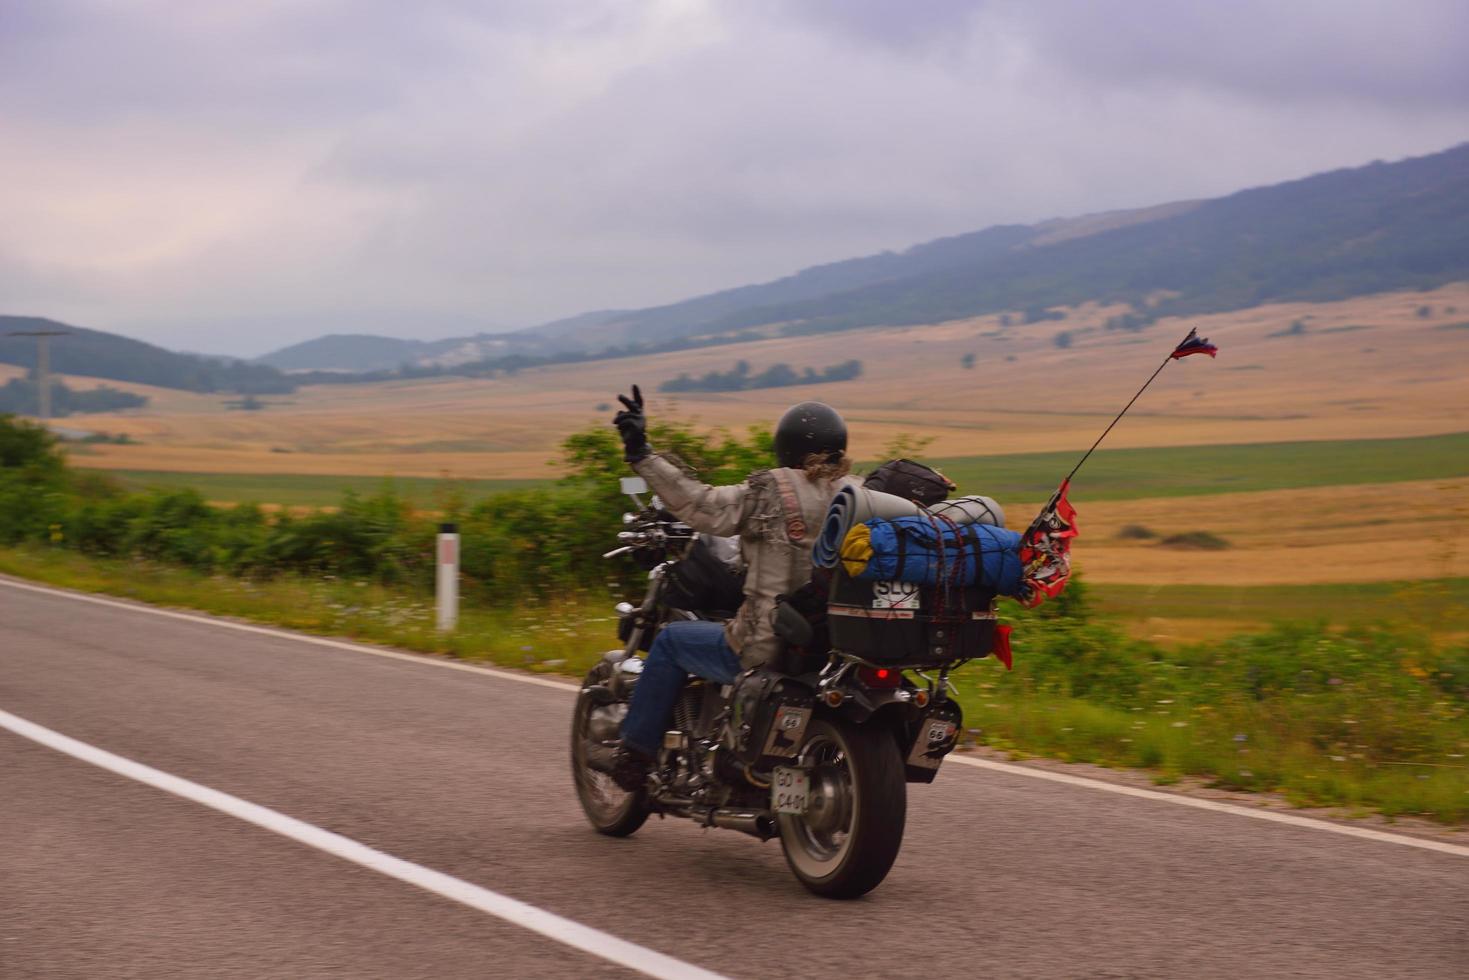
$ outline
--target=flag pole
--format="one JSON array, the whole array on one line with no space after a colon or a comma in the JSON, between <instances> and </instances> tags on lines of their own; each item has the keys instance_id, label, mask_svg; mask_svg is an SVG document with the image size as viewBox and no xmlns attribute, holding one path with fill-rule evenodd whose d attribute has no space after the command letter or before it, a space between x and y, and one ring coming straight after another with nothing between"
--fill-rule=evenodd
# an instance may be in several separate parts
<instances>
[{"instance_id":1,"label":"flag pole","mask_svg":"<svg viewBox=\"0 0 1469 980\"><path fill-rule=\"evenodd\" d=\"M1062 486L1067 485L1084 463L1137 400L1171 361L1175 360L1180 348L1196 336L1196 329L1191 329L1188 335L1176 346L1112 421L1074 467L1063 481Z\"/></svg>"},{"instance_id":2,"label":"flag pole","mask_svg":"<svg viewBox=\"0 0 1469 980\"><path fill-rule=\"evenodd\" d=\"M1183 351L1186 345L1197 339L1197 329L1191 329L1186 337L1175 347L1111 422L1068 474L1032 524L1030 530L1034 531L1058 503L1068 488L1071 480L1104 439L1132 406L1171 361L1189 353L1206 352L1212 355L1212 346L1205 341L1201 341L1203 346L1195 350Z\"/></svg>"}]
</instances>

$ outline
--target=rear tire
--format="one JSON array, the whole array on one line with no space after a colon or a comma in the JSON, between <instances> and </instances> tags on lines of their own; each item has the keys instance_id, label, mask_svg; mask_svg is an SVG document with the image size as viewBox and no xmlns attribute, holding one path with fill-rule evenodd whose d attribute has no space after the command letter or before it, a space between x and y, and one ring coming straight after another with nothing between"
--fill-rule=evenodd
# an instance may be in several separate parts
<instances>
[{"instance_id":1,"label":"rear tire","mask_svg":"<svg viewBox=\"0 0 1469 980\"><path fill-rule=\"evenodd\" d=\"M812 765L811 809L804 815L777 814L779 832L789 868L808 890L828 898L847 899L861 896L881 883L894 863L901 846L906 816L906 782L901 755L888 729L877 725L866 727L823 718L812 721L799 756L802 765Z\"/></svg>"},{"instance_id":2,"label":"rear tire","mask_svg":"<svg viewBox=\"0 0 1469 980\"><path fill-rule=\"evenodd\" d=\"M611 674L612 666L603 660L588 673L576 700L571 729L571 769L579 802L593 828L605 835L617 837L629 836L641 827L651 812L646 790L629 793L619 788L608 774L591 769L587 763L587 732L590 713L597 705L585 691L589 688L604 686Z\"/></svg>"}]
</instances>

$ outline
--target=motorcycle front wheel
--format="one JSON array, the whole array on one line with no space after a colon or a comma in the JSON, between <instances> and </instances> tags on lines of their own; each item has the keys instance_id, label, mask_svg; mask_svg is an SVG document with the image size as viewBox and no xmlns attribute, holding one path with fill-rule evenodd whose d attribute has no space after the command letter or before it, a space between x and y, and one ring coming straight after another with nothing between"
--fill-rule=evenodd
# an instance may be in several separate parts
<instances>
[{"instance_id":1,"label":"motorcycle front wheel","mask_svg":"<svg viewBox=\"0 0 1469 980\"><path fill-rule=\"evenodd\" d=\"M645 790L630 793L620 789L608 774L589 768L588 753L593 747L589 740L589 724L593 711L602 706L588 691L604 687L613 667L604 660L589 672L576 699L571 730L571 768L578 800L589 822L599 833L619 837L631 835L643 825L650 813L650 807ZM610 747L598 744L597 749L610 752Z\"/></svg>"},{"instance_id":2,"label":"motorcycle front wheel","mask_svg":"<svg viewBox=\"0 0 1469 980\"><path fill-rule=\"evenodd\" d=\"M884 879L896 859L902 841L906 816L906 779L898 747L890 732L878 726L865 727L829 719L814 719L798 757L801 765L811 770L807 813L777 815L780 837L789 868L808 890L829 898L855 898L875 888Z\"/></svg>"}]
</instances>

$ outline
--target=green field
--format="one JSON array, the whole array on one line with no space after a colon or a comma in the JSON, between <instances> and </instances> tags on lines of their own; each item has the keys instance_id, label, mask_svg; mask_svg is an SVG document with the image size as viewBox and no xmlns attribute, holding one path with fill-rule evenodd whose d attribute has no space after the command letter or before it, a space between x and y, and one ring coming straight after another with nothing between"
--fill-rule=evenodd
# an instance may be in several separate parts
<instances>
[{"instance_id":1,"label":"green field","mask_svg":"<svg viewBox=\"0 0 1469 980\"><path fill-rule=\"evenodd\" d=\"M1284 622L1327 622L1340 625L1397 623L1434 633L1469 631L1469 579L1454 578L1418 581L1274 586L1110 585L1088 583L1088 595L1101 613L1124 621L1144 618L1230 620L1242 629Z\"/></svg>"},{"instance_id":2,"label":"green field","mask_svg":"<svg viewBox=\"0 0 1469 980\"><path fill-rule=\"evenodd\" d=\"M433 509L452 492L471 502L495 493L546 485L551 481L526 479L484 480L450 480L418 477L324 476L300 474L249 474L205 473L135 470L105 471L129 490L195 488L208 500L227 503L266 503L287 506L323 507L339 504L345 491L365 495L389 489L423 507Z\"/></svg>"},{"instance_id":3,"label":"green field","mask_svg":"<svg viewBox=\"0 0 1469 980\"><path fill-rule=\"evenodd\" d=\"M1469 475L1469 436L1469 432L1427 437L1268 443L1234 445L1097 450L1075 481L1076 492L1093 501L1138 499L1326 486L1425 480ZM953 458L930 461L958 484L962 492L981 492L1002 500L1034 500L1046 498L1081 457L1080 451Z\"/></svg>"},{"instance_id":4,"label":"green field","mask_svg":"<svg viewBox=\"0 0 1469 980\"><path fill-rule=\"evenodd\" d=\"M1092 501L1120 500L1458 477L1469 475L1469 432L1427 437L1099 450L1088 462L1076 481L1077 492ZM237 474L120 470L111 474L131 489L193 487L211 501L269 503L290 506L328 506L338 503L343 492L374 493L388 486L428 508L452 489L470 500L505 491L548 485L548 479L446 480L417 477L324 476L293 474ZM1079 451L948 458L930 461L960 485L961 492L982 492L1002 500L1037 500L1046 497L1079 459Z\"/></svg>"}]
</instances>

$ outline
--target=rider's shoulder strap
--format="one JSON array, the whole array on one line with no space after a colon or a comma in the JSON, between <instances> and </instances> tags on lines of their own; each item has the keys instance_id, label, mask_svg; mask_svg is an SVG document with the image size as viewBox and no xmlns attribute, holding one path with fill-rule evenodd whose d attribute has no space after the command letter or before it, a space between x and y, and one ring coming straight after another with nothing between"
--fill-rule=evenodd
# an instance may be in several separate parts
<instances>
[{"instance_id":1,"label":"rider's shoulder strap","mask_svg":"<svg viewBox=\"0 0 1469 980\"><path fill-rule=\"evenodd\" d=\"M806 524L795 488L791 480L791 470L779 468L769 471L774 480L782 505L785 517L787 537L793 544L805 540L807 530Z\"/></svg>"}]
</instances>

